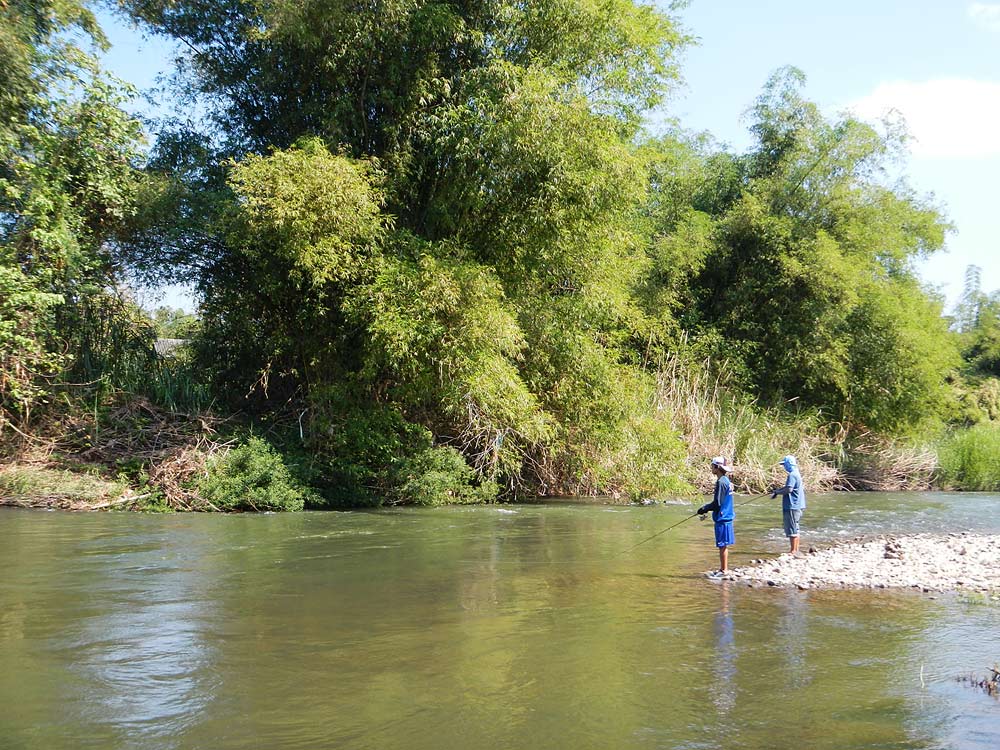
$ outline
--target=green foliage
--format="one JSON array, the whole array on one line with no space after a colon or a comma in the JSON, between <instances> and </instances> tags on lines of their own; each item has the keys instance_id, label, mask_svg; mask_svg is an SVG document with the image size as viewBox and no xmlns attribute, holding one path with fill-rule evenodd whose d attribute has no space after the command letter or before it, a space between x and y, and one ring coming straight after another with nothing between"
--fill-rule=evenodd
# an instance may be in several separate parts
<instances>
[{"instance_id":1,"label":"green foliage","mask_svg":"<svg viewBox=\"0 0 1000 750\"><path fill-rule=\"evenodd\" d=\"M633 224L643 192L642 165L629 142L639 111L660 96L673 71L667 51L682 40L667 17L629 3L568 2L526 9L510 6L498 17L432 15L401 8L399 34L437 34L437 44L459 32L459 45L482 45L481 56L438 62L447 69L425 84L397 76L385 86L418 85L420 105L411 111L394 99L393 116L372 124L366 137L344 137L334 150L312 135L355 132L357 111L326 102L312 119L298 102L295 112L276 113L270 156L245 156L234 164L228 181L234 200L210 222L225 250L201 277L203 334L195 344L200 361L221 397L250 393L254 407L265 410L278 400L301 399L309 441L328 471L323 485L357 500L386 485L385 462L421 450L404 436L419 426L458 445L480 477L501 482L510 490L619 487L639 450L623 451L621 435L650 415L652 399L631 393L635 374L620 369L634 332L649 325L629 292L645 263ZM263 7L268 54L282 55L289 45L306 46L322 59L332 35L363 21L362 9L320 28L313 14L330 12L330 2ZM157 10L148 4L141 11L147 19L178 31L204 10L181 3ZM567 27L576 37L537 36L535 10ZM477 37L471 27L488 24L490 34L536 49L530 54ZM306 69L294 72L322 89L335 81L345 63L338 59L319 82ZM232 135L260 128L224 109L218 112ZM379 79L399 61L380 56L365 65ZM238 68L273 95L284 96L274 80ZM201 178L182 161L175 177L191 185ZM199 84L214 87L219 70L200 70ZM601 471L589 471L584 456L600 456ZM605 27L582 29L578 12ZM327 395L337 392L342 413L330 410ZM247 62L264 51L252 44L244 49ZM570 426L575 414L587 415L587 425ZM581 366L596 371L573 383Z\"/></svg>"},{"instance_id":2,"label":"green foliage","mask_svg":"<svg viewBox=\"0 0 1000 750\"><path fill-rule=\"evenodd\" d=\"M130 306L121 304L114 287L119 269L109 253L109 244L133 210L141 134L138 121L122 109L133 93L122 84L101 74L94 52L106 44L87 3L70 0L34 2L13 1L0 4L0 51L5 62L0 76L0 369L0 420L26 421L43 392L61 378L121 380L130 366L129 356L148 357L150 350L135 334Z\"/></svg>"},{"instance_id":3,"label":"green foliage","mask_svg":"<svg viewBox=\"0 0 1000 750\"><path fill-rule=\"evenodd\" d=\"M36 290L26 276L15 266L0 263L0 429L5 418L20 421L27 418L33 403L44 394L44 378L54 376L62 367L64 359L59 353L48 351L44 345L44 336L53 324L52 308L62 302L61 296Z\"/></svg>"},{"instance_id":4,"label":"green foliage","mask_svg":"<svg viewBox=\"0 0 1000 750\"><path fill-rule=\"evenodd\" d=\"M334 385L312 389L310 408L304 413L306 446L314 456L315 484L326 502L335 507L380 505L384 500L384 493L393 485L387 470L404 457L430 448L431 437L428 431L406 420L397 409L361 398L356 390Z\"/></svg>"},{"instance_id":5,"label":"green foliage","mask_svg":"<svg viewBox=\"0 0 1000 750\"><path fill-rule=\"evenodd\" d=\"M923 423L936 421L947 414L948 393L944 385L945 376L957 368L960 361L954 340L949 336L939 301L926 295L912 279L892 280L869 292L851 314L849 321L852 337L849 351L851 367L848 416L858 415L867 426L885 433L900 433L910 429L921 429Z\"/></svg>"},{"instance_id":6,"label":"green foliage","mask_svg":"<svg viewBox=\"0 0 1000 750\"><path fill-rule=\"evenodd\" d=\"M552 71L563 86L588 87L598 108L630 121L662 99L667 87L677 77L676 54L688 41L671 18L649 6L626 0L541 0L527 4L504 0L473 4L396 0L365 7L338 0L221 0L211 3L183 0L121 0L122 6L157 31L185 41L193 53L181 61L190 75L185 84L217 104L214 114L226 137L243 149L262 153L271 147L286 148L304 135L317 135L330 143L345 144L355 154L424 158L410 150L427 114L467 99L467 81L479 88L479 72L498 64Z\"/></svg>"},{"instance_id":7,"label":"green foliage","mask_svg":"<svg viewBox=\"0 0 1000 750\"><path fill-rule=\"evenodd\" d=\"M159 306L152 312L151 317L158 338L184 339L190 338L197 333L198 325L198 315L187 313L181 308L172 308L168 306Z\"/></svg>"},{"instance_id":8,"label":"green foliage","mask_svg":"<svg viewBox=\"0 0 1000 750\"><path fill-rule=\"evenodd\" d=\"M670 14L631 0L460 3L394 0L364 6L336 0L122 0L121 6L152 30L184 41L180 75L193 104L207 107L212 126L199 134L175 123L161 133L144 175L125 185L114 236L132 270L155 279L193 278L203 299L192 343L191 388L163 383L163 404L179 389L194 404L202 381L223 406L297 426L310 478L331 505L484 500L499 486L508 494L593 493L644 495L681 491L692 478L686 458L704 448L769 462L792 447L818 458L826 439L803 437L834 421L846 432L914 433L965 409L955 391L956 343L941 319L940 303L915 280L914 261L940 248L949 225L931 202L885 176L906 142L895 121L880 130L847 116L828 118L802 95L804 76L793 68L777 72L749 113L756 146L742 156L675 127L655 140L639 134L643 116L664 98L677 76L676 56L689 41ZM702 377L702 355L727 374L725 399L692 394L665 401L664 366L681 385ZM973 343L980 373L992 366L988 335ZM711 404L715 421L683 416Z\"/></svg>"},{"instance_id":9,"label":"green foliage","mask_svg":"<svg viewBox=\"0 0 1000 750\"><path fill-rule=\"evenodd\" d=\"M967 380L957 377L953 381L955 408L955 413L950 415L950 421L960 425L969 426L983 422L1000 422L1000 379L990 377L980 380Z\"/></svg>"},{"instance_id":10,"label":"green foliage","mask_svg":"<svg viewBox=\"0 0 1000 750\"><path fill-rule=\"evenodd\" d=\"M269 157L251 155L233 168L229 181L240 201L238 214L234 221L232 244L241 248L251 262L275 262L288 269L293 283L301 287L320 287L327 283L342 284L363 279L371 250L384 234L387 221L380 213L384 198L378 188L379 177L374 163L331 154L319 139L311 138L286 151L276 151Z\"/></svg>"},{"instance_id":11,"label":"green foliage","mask_svg":"<svg viewBox=\"0 0 1000 750\"><path fill-rule=\"evenodd\" d=\"M478 484L474 473L459 451L446 446L428 448L399 460L393 468L393 497L396 502L428 506L451 504L490 502L495 499L498 489L495 483L488 480Z\"/></svg>"},{"instance_id":12,"label":"green foliage","mask_svg":"<svg viewBox=\"0 0 1000 750\"><path fill-rule=\"evenodd\" d=\"M947 436L937 447L939 462L939 482L942 486L955 489L971 491L995 491L1000 488L1000 424L982 424L966 429L957 431Z\"/></svg>"},{"instance_id":13,"label":"green foliage","mask_svg":"<svg viewBox=\"0 0 1000 750\"><path fill-rule=\"evenodd\" d=\"M173 356L159 359L151 366L144 369L145 381L129 389L131 392L145 394L155 403L174 412L193 414L207 410L212 406L214 400L210 390L201 378L191 357L188 352L181 352Z\"/></svg>"},{"instance_id":14,"label":"green foliage","mask_svg":"<svg viewBox=\"0 0 1000 750\"><path fill-rule=\"evenodd\" d=\"M345 322L343 308L346 293L373 275L379 259L378 249L389 220L380 213L381 197L372 163L332 153L314 139L268 157L251 157L234 168L230 185L238 201L228 206L219 222L228 251L202 279L201 331L193 344L206 379L235 408L249 392L259 399L288 398L301 382L323 382L340 361L353 359L360 345L360 331Z\"/></svg>"},{"instance_id":15,"label":"green foliage","mask_svg":"<svg viewBox=\"0 0 1000 750\"><path fill-rule=\"evenodd\" d=\"M650 215L656 235L650 250L653 274L648 283L652 299L676 310L686 328L719 334L766 405L794 400L848 426L895 432L911 430L928 415L940 415L946 400L945 379L958 363L955 345L940 317L940 302L919 286L912 262L941 247L948 226L934 206L912 194L904 184L885 187L885 164L900 151L906 138L895 123L886 123L886 134L849 117L828 120L801 95L802 73L790 69L776 73L750 113L757 145L746 158L704 156L697 148L667 141L647 146L654 154L653 164L682 164L683 181L657 180L653 191L682 189L702 211L679 208L667 198L654 198ZM705 188L692 188L699 173Z\"/></svg>"},{"instance_id":16,"label":"green foliage","mask_svg":"<svg viewBox=\"0 0 1000 750\"><path fill-rule=\"evenodd\" d=\"M1000 293L995 292L989 295L981 294L972 313L968 315L960 335L963 346L963 356L967 363L967 369L971 375L982 377L1000 377Z\"/></svg>"},{"instance_id":17,"label":"green foliage","mask_svg":"<svg viewBox=\"0 0 1000 750\"><path fill-rule=\"evenodd\" d=\"M306 447L310 455L310 481L321 493L312 502L338 507L366 505L376 506L384 503L434 505L446 502L456 503L487 502L495 499L498 489L495 483L478 475L457 450L446 446L432 446L432 435L425 429L406 421L397 410L365 403L345 389L330 387L314 391Z\"/></svg>"},{"instance_id":18,"label":"green foliage","mask_svg":"<svg viewBox=\"0 0 1000 750\"><path fill-rule=\"evenodd\" d=\"M499 283L489 268L473 262L437 260L427 252L414 261L388 261L377 277L351 303L352 314L366 322L369 333L362 372L371 380L390 379L392 396L408 409L429 412L450 423L481 473L492 478L517 472L526 446L546 440L549 419L517 369L526 341Z\"/></svg>"},{"instance_id":19,"label":"green foliage","mask_svg":"<svg viewBox=\"0 0 1000 750\"><path fill-rule=\"evenodd\" d=\"M304 491L297 484L281 457L269 444L259 437L252 436L244 443L217 458L211 459L207 467L207 474L199 483L197 489L202 497L220 510L229 511L301 511L304 504Z\"/></svg>"},{"instance_id":20,"label":"green foliage","mask_svg":"<svg viewBox=\"0 0 1000 750\"><path fill-rule=\"evenodd\" d=\"M100 383L103 387L140 393L144 392L148 377L155 370L155 331L147 317L133 301L121 293L101 290L95 291L79 300L78 304L61 309L58 324L64 328L66 345L76 353L75 361L67 373L77 382Z\"/></svg>"}]
</instances>

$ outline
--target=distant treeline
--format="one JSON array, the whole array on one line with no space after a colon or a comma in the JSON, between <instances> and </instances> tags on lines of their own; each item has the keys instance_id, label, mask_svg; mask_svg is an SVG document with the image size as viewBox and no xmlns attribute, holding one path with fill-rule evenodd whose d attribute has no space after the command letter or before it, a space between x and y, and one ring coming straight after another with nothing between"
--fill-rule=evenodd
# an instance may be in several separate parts
<instances>
[{"instance_id":1,"label":"distant treeline","mask_svg":"<svg viewBox=\"0 0 1000 750\"><path fill-rule=\"evenodd\" d=\"M649 116L679 84L679 57L693 39L671 12L628 0L390 0L365 4L326 0L121 0L118 11L145 31L179 41L172 88L183 115L142 126L127 110L136 92L99 68L97 53L107 42L84 0L10 0L0 5L0 377L0 440L23 441L71 409L99 411L124 390L178 414L213 410L268 440L246 440L240 472L284 460L311 505L459 502L552 493L640 495L687 491L703 472L702 458L722 452L746 468L747 485L766 485L768 464L795 451L827 486L874 478L897 454L911 456L918 481L972 486L958 465L955 429L991 430L1000 406L1000 299L982 294L974 268L956 319L943 317L942 300L919 281L914 262L941 249L951 228L941 208L894 176L908 139L902 124L825 115L803 95L805 76L793 67L777 71L746 113L754 146L740 154L677 123L650 132ZM191 284L200 300L196 318L161 308L155 322L130 300L124 282ZM165 363L152 348L159 333L190 340L187 352ZM148 464L132 472L143 482L155 468Z\"/></svg>"}]
</instances>

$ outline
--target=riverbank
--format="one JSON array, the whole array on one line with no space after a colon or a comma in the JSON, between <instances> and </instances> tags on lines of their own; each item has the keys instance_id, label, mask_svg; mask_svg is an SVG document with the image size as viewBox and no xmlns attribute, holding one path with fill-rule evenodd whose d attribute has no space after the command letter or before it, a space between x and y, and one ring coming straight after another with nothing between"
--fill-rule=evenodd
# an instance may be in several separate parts
<instances>
[{"instance_id":1,"label":"riverbank","mask_svg":"<svg viewBox=\"0 0 1000 750\"><path fill-rule=\"evenodd\" d=\"M172 411L139 396L116 391L93 401L74 400L58 403L27 425L0 434L0 505L85 509L180 510L255 509L273 504L243 503L245 480L253 487L273 476L273 470L257 470L265 464L302 469L292 482L311 508L371 506L382 504L444 504L475 501L477 485L466 462L446 444L436 445L407 460L385 458L384 463L369 462L366 470L380 491L345 490L345 471L338 461L316 459L316 444L304 445L297 421L289 431L269 425L268 442L231 469L241 475L252 469L259 476L226 483L226 500L204 494L202 486L230 450L245 445L257 427L250 421L199 412L189 414ZM696 385L688 383L668 399L675 426L682 430L688 453L664 483L644 497L667 500L712 492L714 479L706 469L712 456L733 454L732 445L742 444L732 478L738 491L752 496L784 482L785 474L776 461L785 453L796 454L810 493L843 490L924 491L943 486L963 488L959 483L938 484L938 460L933 451L876 439L829 442L822 426L804 419L797 421L747 406L744 422L706 421L704 415L725 413L720 404L681 398ZM553 494L608 497L622 503L637 499L612 481L609 489L592 477L585 482L521 487L502 499L535 501Z\"/></svg>"},{"instance_id":2,"label":"riverbank","mask_svg":"<svg viewBox=\"0 0 1000 750\"><path fill-rule=\"evenodd\" d=\"M68 402L35 419L30 431L26 424L0 441L0 505L71 510L217 510L198 496L193 487L206 475L209 459L227 452L236 442L229 422L206 412L188 414L171 411L144 398L124 393L108 394L94 410L84 410L78 402Z\"/></svg>"},{"instance_id":3,"label":"riverbank","mask_svg":"<svg viewBox=\"0 0 1000 750\"><path fill-rule=\"evenodd\" d=\"M0 505L29 508L46 508L77 511L101 510L118 507L137 507L149 493L138 493L123 481L115 481L93 474L33 466L12 465L0 468Z\"/></svg>"},{"instance_id":4,"label":"riverbank","mask_svg":"<svg viewBox=\"0 0 1000 750\"><path fill-rule=\"evenodd\" d=\"M1000 545L1000 535L962 532L939 535L923 534L899 536L889 535L866 539L860 538L822 550L814 551L797 557L787 553L771 560L758 560L752 565L734 569L726 576L727 580L775 586L794 586L801 589L820 588L905 588L931 592L951 591L1000 592L1000 559L996 552Z\"/></svg>"}]
</instances>

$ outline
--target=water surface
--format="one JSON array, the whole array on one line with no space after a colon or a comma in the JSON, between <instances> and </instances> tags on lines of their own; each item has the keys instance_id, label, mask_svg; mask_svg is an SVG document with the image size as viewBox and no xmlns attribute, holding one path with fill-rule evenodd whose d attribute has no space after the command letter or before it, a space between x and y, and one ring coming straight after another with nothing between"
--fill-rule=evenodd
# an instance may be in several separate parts
<instances>
[{"instance_id":1,"label":"water surface","mask_svg":"<svg viewBox=\"0 0 1000 750\"><path fill-rule=\"evenodd\" d=\"M692 520L627 554L622 551L693 512L693 504L629 507L564 504L258 516L93 514L0 510L0 706L0 748L268 748L512 748L996 748L1000 735L1000 702L956 681L1000 661L1000 602L949 595L933 599L913 592L779 590L709 582L700 575L717 562L710 524ZM870 533L966 530L1000 532L1000 495L844 494L814 497L804 519L804 546ZM738 509L735 565L785 550L777 502L765 499Z\"/></svg>"}]
</instances>

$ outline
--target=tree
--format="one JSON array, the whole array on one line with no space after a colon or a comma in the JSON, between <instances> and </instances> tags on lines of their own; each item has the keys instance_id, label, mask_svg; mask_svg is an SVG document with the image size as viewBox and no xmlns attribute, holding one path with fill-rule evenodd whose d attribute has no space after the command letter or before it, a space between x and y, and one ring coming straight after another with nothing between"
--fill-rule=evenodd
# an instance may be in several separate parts
<instances>
[{"instance_id":1,"label":"tree","mask_svg":"<svg viewBox=\"0 0 1000 750\"><path fill-rule=\"evenodd\" d=\"M181 308L173 308L169 306L159 306L152 312L151 317L158 337L163 338L185 339L194 335L197 329L198 319L197 315L187 313Z\"/></svg>"},{"instance_id":2,"label":"tree","mask_svg":"<svg viewBox=\"0 0 1000 750\"><path fill-rule=\"evenodd\" d=\"M482 477L546 491L613 489L650 482L661 486L682 452L671 428L652 421L652 379L629 369L652 324L632 294L647 264L639 214L645 194L645 164L634 145L643 112L661 99L677 76L675 54L687 41L670 16L629 0L544 0L536 3L391 0L366 7L335 0L200 3L139 0L122 3L135 17L184 42L188 87L208 102L219 141L194 162L173 135L158 149L155 194L189 211L157 210L134 228L133 257L149 260L161 236L169 239L156 267L181 259L204 295L202 351L218 388L226 395L252 393L254 406L265 411L290 400L301 406L315 450L338 475L378 482L376 462L425 449L418 427L459 448ZM369 444L330 436L347 431L345 412L370 426ZM669 457L653 469L645 444ZM176 214L200 217L196 225L168 220ZM224 179L205 182L229 158Z\"/></svg>"},{"instance_id":3,"label":"tree","mask_svg":"<svg viewBox=\"0 0 1000 750\"><path fill-rule=\"evenodd\" d=\"M689 256L678 266L679 250L671 250L672 267L690 269L687 296L695 310L686 317L697 329L719 335L766 404L796 401L799 405L822 410L833 420L888 431L904 429L940 406L945 376L957 363L955 346L940 320L940 303L919 287L912 262L940 248L949 227L938 210L902 184L886 185L884 166L905 144L905 134L890 122L884 135L847 115L829 121L801 93L805 76L791 68L775 74L751 111L755 148L744 158L724 155L700 160L705 199L695 190L694 204L708 207L708 212L689 213L671 229L668 224L653 250L680 246Z\"/></svg>"},{"instance_id":4,"label":"tree","mask_svg":"<svg viewBox=\"0 0 1000 750\"><path fill-rule=\"evenodd\" d=\"M967 333L975 330L980 325L980 315L986 299L981 287L981 267L970 264L966 269L962 294L955 313L955 326L958 332Z\"/></svg>"},{"instance_id":5,"label":"tree","mask_svg":"<svg viewBox=\"0 0 1000 750\"><path fill-rule=\"evenodd\" d=\"M11 0L0 6L0 48L5 62L0 77L0 283L5 299L0 309L0 417L24 418L40 388L66 366L71 373L100 374L102 363L114 359L108 348L117 344L101 334L108 319L120 307L113 292L116 266L108 245L132 209L140 135L139 124L121 109L130 92L101 73L93 51L106 43L86 2L29 2ZM76 44L81 37L89 48Z\"/></svg>"}]
</instances>

